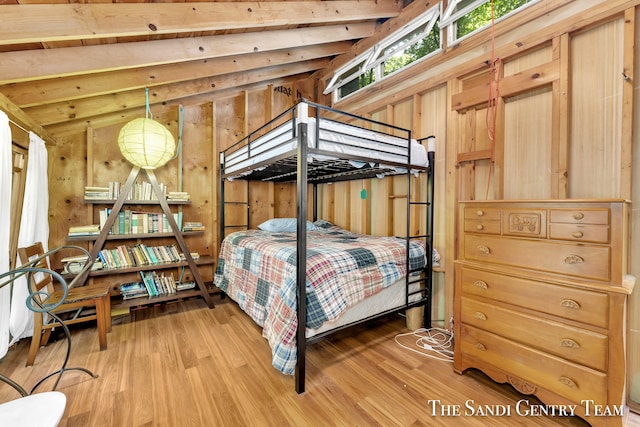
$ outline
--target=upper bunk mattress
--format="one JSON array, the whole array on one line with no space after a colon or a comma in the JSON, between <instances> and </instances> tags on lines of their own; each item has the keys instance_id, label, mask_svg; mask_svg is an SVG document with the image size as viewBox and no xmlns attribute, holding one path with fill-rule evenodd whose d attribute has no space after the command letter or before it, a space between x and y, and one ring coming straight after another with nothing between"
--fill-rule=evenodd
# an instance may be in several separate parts
<instances>
[{"instance_id":1,"label":"upper bunk mattress","mask_svg":"<svg viewBox=\"0 0 640 427\"><path fill-rule=\"evenodd\" d=\"M247 174L255 167L277 159L295 154L298 146L298 134L297 123L304 122L308 123L308 146L310 151L308 162L332 159L354 159L362 163L371 162L399 167L410 165L414 167L428 167L427 149L415 140L407 139L328 119L320 119L319 129L315 130L317 122L314 117L300 119L291 119L225 156L224 161L224 173L228 176ZM406 147L410 144L410 150Z\"/></svg>"}]
</instances>

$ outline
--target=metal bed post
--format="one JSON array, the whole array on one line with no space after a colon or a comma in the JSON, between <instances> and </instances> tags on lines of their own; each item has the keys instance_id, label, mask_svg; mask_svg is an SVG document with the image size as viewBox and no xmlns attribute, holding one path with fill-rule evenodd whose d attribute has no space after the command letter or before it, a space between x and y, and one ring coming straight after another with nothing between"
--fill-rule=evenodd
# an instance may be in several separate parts
<instances>
[{"instance_id":1,"label":"metal bed post","mask_svg":"<svg viewBox=\"0 0 640 427\"><path fill-rule=\"evenodd\" d=\"M434 210L434 183L435 155L435 151L429 149L429 141L427 154L429 165L427 175L427 201L428 205L426 222L427 232L426 244L427 268L426 286L428 290L427 300L424 312L424 328L431 328L431 317L433 301L433 233L434 222L433 220ZM434 137L430 136L427 140Z\"/></svg>"},{"instance_id":2,"label":"metal bed post","mask_svg":"<svg viewBox=\"0 0 640 427\"><path fill-rule=\"evenodd\" d=\"M296 281L297 293L297 332L296 341L297 361L295 371L295 383L296 391L299 395L305 391L306 345L306 257L307 235L306 225L307 213L307 155L308 151L307 124L303 122L298 125L299 131L297 153L297 247L296 255L297 273Z\"/></svg>"},{"instance_id":3,"label":"metal bed post","mask_svg":"<svg viewBox=\"0 0 640 427\"><path fill-rule=\"evenodd\" d=\"M220 152L219 157L220 166L219 179L219 196L220 200L219 209L219 223L218 248L220 248L221 244L224 239L225 233L225 211L224 192L225 184L224 171L225 157L224 152Z\"/></svg>"}]
</instances>

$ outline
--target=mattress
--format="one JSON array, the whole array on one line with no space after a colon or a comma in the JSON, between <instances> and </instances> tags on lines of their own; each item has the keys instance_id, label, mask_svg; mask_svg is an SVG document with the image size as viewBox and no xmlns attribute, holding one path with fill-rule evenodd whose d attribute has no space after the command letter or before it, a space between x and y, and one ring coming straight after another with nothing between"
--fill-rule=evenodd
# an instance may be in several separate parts
<instances>
[{"instance_id":1,"label":"mattress","mask_svg":"<svg viewBox=\"0 0 640 427\"><path fill-rule=\"evenodd\" d=\"M311 117L300 119L290 120L232 152L225 155L224 162L224 173L232 176L239 171L249 173L253 167L281 157L295 154L298 145L297 128L294 124L302 121L308 123L308 147L314 151L308 157L308 162L342 158L358 158L362 165L371 162L399 167L406 165L421 167L428 167L427 151L423 145L412 139L410 143L411 150L409 155L407 139L327 119L320 119L319 137L316 144L316 119Z\"/></svg>"},{"instance_id":2,"label":"mattress","mask_svg":"<svg viewBox=\"0 0 640 427\"><path fill-rule=\"evenodd\" d=\"M262 333L272 347L272 366L286 374L293 374L296 364L297 296L296 232L268 232L260 230L248 230L229 234L223 241L214 278L215 284L233 300L263 329ZM406 240L393 237L377 237L353 233L321 220L314 223L320 229L307 232L307 281L306 285L307 303L307 327L314 330L320 330L326 322L335 322L349 309L400 281L406 276ZM409 247L409 269L415 272L422 271L426 264L425 245L422 241L412 242ZM405 294L403 288L397 308L404 303Z\"/></svg>"},{"instance_id":3,"label":"mattress","mask_svg":"<svg viewBox=\"0 0 640 427\"><path fill-rule=\"evenodd\" d=\"M403 279L398 281L374 295L359 302L345 311L336 319L332 321L328 321L318 328L307 328L306 333L306 338L311 338L319 334L333 330L337 328L349 325L372 316L404 306L406 302L406 281ZM418 301L420 298L420 294L410 295L410 302ZM410 292L418 291L419 287L417 283L410 285Z\"/></svg>"}]
</instances>

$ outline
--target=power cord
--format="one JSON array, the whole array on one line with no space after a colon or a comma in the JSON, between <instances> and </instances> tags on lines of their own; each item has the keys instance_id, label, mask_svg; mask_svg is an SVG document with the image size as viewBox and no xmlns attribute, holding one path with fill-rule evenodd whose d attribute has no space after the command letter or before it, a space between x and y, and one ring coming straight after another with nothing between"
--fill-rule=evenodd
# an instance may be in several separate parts
<instances>
[{"instance_id":1,"label":"power cord","mask_svg":"<svg viewBox=\"0 0 640 427\"><path fill-rule=\"evenodd\" d=\"M401 334L396 335L395 340L397 344L406 349L437 360L453 363L453 332L440 328L421 328L409 333ZM410 337L412 336L416 338L414 344L415 348L400 342L400 338L405 337ZM421 351L426 350L427 352Z\"/></svg>"}]
</instances>

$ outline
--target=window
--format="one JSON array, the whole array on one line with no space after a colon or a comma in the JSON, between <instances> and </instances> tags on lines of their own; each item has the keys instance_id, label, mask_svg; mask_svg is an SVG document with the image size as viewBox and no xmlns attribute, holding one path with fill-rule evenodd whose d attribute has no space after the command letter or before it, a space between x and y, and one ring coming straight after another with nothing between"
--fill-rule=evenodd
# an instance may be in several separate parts
<instances>
[{"instance_id":1,"label":"window","mask_svg":"<svg viewBox=\"0 0 640 427\"><path fill-rule=\"evenodd\" d=\"M448 44L452 45L458 40L490 25L492 20L492 0L451 0L441 19L441 27L449 27L448 38ZM493 0L493 14L496 21L524 8L539 1L540 0Z\"/></svg>"},{"instance_id":2,"label":"window","mask_svg":"<svg viewBox=\"0 0 640 427\"><path fill-rule=\"evenodd\" d=\"M385 39L342 67L338 69L326 86L324 93L334 92L334 102L339 100L414 63L419 60L428 56L441 49L440 27L437 22L440 15L440 8L438 4L391 36Z\"/></svg>"},{"instance_id":3,"label":"window","mask_svg":"<svg viewBox=\"0 0 640 427\"><path fill-rule=\"evenodd\" d=\"M324 94L333 93L334 103L369 85L381 80L418 61L442 50L441 28L448 28L448 45L452 46L461 39L469 36L490 25L492 21L492 8L495 21L504 19L541 0L449 0L445 11L441 11L441 1L394 34L386 38L337 70L331 79L326 84Z\"/></svg>"}]
</instances>

